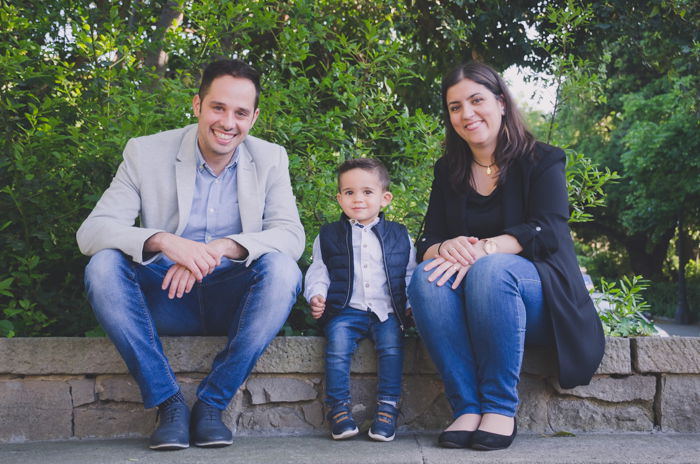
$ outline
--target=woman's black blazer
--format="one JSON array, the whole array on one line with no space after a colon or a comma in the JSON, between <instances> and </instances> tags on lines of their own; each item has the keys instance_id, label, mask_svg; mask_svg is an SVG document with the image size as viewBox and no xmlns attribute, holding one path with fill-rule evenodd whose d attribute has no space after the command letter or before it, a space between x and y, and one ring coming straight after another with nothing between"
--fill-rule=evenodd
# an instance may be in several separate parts
<instances>
[{"instance_id":1,"label":"woman's black blazer","mask_svg":"<svg viewBox=\"0 0 700 464\"><path fill-rule=\"evenodd\" d=\"M577 262L568 224L569 212L565 172L566 156L562 149L537 142L533 159L518 159L511 165L503 186L503 207L504 233L514 235L524 250L519 254L533 262L541 278L545 304L550 313L559 368L559 382L562 388L571 388L589 383L604 354L605 342L602 325L585 285ZM469 215L466 206L466 194L455 192L450 186L448 164L441 158L435 163L434 176L424 230L417 247L419 261L431 245L453 237L470 235Z\"/></svg>"}]
</instances>

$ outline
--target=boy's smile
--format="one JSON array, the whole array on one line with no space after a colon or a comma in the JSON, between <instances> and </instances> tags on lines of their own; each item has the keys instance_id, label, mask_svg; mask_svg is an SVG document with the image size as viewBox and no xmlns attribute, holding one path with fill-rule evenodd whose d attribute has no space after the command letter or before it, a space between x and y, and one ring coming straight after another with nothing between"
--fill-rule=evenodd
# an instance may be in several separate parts
<instances>
[{"instance_id":1,"label":"boy's smile","mask_svg":"<svg viewBox=\"0 0 700 464\"><path fill-rule=\"evenodd\" d=\"M391 202L392 194L387 191L383 191L380 179L377 172L356 168L342 173L339 180L339 192L336 197L338 202L346 216L359 222L364 225L372 223L378 216L380 211Z\"/></svg>"}]
</instances>

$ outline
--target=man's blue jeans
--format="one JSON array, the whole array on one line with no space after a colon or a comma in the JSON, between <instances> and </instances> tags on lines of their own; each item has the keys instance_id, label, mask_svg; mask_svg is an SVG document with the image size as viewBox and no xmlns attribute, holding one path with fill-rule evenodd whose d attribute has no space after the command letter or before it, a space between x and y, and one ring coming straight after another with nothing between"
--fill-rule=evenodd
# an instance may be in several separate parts
<instances>
[{"instance_id":1,"label":"man's blue jeans","mask_svg":"<svg viewBox=\"0 0 700 464\"><path fill-rule=\"evenodd\" d=\"M441 287L427 280L431 272L425 272L424 268L430 261L422 262L414 273L408 292L418 330L443 380L446 394L455 418L467 413L479 414L495 413L512 417L516 414L518 399L517 387L525 344L548 344L552 340L549 317L544 305L540 277L533 263L517 255L505 254L492 254L477 260L456 290L451 289L454 277Z\"/></svg>"},{"instance_id":2,"label":"man's blue jeans","mask_svg":"<svg viewBox=\"0 0 700 464\"><path fill-rule=\"evenodd\" d=\"M218 268L181 298L169 299L161 284L169 266L156 263L141 265L132 261L120 251L109 249L94 254L86 268L85 279L88 298L98 320L116 347L139 386L146 409L154 407L179 391L175 376L163 351L159 336L168 335L225 335L229 338L225 347L215 356L210 373L202 380L197 391L198 399L223 411L250 373L256 362L284 323L300 289L301 273L295 262L283 253L267 253L247 267L243 264L233 263Z\"/></svg>"},{"instance_id":3,"label":"man's blue jeans","mask_svg":"<svg viewBox=\"0 0 700 464\"><path fill-rule=\"evenodd\" d=\"M367 337L373 339L378 360L378 379L377 400L397 403L400 397L403 360L403 335L396 316L392 312L386 321L380 322L376 315L368 311L363 311L347 307L327 323L324 329L327 338L326 351L326 402L331 409L338 404L351 402L350 389L350 370L352 357L360 340Z\"/></svg>"}]
</instances>

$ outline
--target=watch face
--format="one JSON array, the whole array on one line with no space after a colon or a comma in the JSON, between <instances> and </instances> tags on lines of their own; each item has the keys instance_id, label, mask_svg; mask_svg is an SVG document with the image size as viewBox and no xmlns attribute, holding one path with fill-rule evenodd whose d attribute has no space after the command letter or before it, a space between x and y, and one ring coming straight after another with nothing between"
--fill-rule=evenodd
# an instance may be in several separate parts
<instances>
[{"instance_id":1,"label":"watch face","mask_svg":"<svg viewBox=\"0 0 700 464\"><path fill-rule=\"evenodd\" d=\"M486 254L491 254L496 252L497 248L495 243L487 239L484 243L484 250Z\"/></svg>"}]
</instances>

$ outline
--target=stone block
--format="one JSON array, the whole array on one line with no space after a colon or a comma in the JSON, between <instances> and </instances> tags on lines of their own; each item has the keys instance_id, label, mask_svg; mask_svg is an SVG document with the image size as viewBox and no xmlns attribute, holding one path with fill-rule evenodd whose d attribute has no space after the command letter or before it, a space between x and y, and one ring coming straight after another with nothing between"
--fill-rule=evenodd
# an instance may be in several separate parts
<instances>
[{"instance_id":1,"label":"stone block","mask_svg":"<svg viewBox=\"0 0 700 464\"><path fill-rule=\"evenodd\" d=\"M518 385L518 393L520 402L517 414L518 424L518 428L524 431L546 433L551 431L549 424L547 413L547 405L552 395L546 379L537 376L521 375L520 381Z\"/></svg>"},{"instance_id":2,"label":"stone block","mask_svg":"<svg viewBox=\"0 0 700 464\"><path fill-rule=\"evenodd\" d=\"M79 375L113 373L127 373L127 369L111 342L106 338L51 337L33 338L20 338L0 339L0 373L27 375L58 374L75 374Z\"/></svg>"},{"instance_id":3,"label":"stone block","mask_svg":"<svg viewBox=\"0 0 700 464\"><path fill-rule=\"evenodd\" d=\"M91 403L95 401L95 380L90 378L82 378L80 379L72 379L68 381L73 407L76 407Z\"/></svg>"},{"instance_id":4,"label":"stone block","mask_svg":"<svg viewBox=\"0 0 700 464\"><path fill-rule=\"evenodd\" d=\"M632 374L632 369L631 354L630 339L619 337L606 337L605 353L596 374L600 375L605 374Z\"/></svg>"},{"instance_id":5,"label":"stone block","mask_svg":"<svg viewBox=\"0 0 700 464\"><path fill-rule=\"evenodd\" d=\"M72 403L69 384L64 381L60 381L17 379L19 380L0 380L0 442L17 442L41 440L69 439L72 434Z\"/></svg>"},{"instance_id":6,"label":"stone block","mask_svg":"<svg viewBox=\"0 0 700 464\"><path fill-rule=\"evenodd\" d=\"M551 376L556 376L558 372L556 358L553 349L541 347L527 347L524 354L521 372L527 374L544 377Z\"/></svg>"},{"instance_id":7,"label":"stone block","mask_svg":"<svg viewBox=\"0 0 700 464\"><path fill-rule=\"evenodd\" d=\"M315 429L319 429L323 427L324 416L323 411L323 404L319 401L314 401L314 402L302 405L301 407L304 414L305 421L311 425Z\"/></svg>"},{"instance_id":8,"label":"stone block","mask_svg":"<svg viewBox=\"0 0 700 464\"><path fill-rule=\"evenodd\" d=\"M304 410L300 407L275 405L277 406L265 406L250 408L242 412L238 419L236 424L237 434L242 435L275 435L279 434L292 435L297 435L314 432L317 426L307 421Z\"/></svg>"},{"instance_id":9,"label":"stone block","mask_svg":"<svg viewBox=\"0 0 700 464\"><path fill-rule=\"evenodd\" d=\"M417 340L414 352L414 360L413 374L437 374L437 370L425 346L421 340Z\"/></svg>"},{"instance_id":10,"label":"stone block","mask_svg":"<svg viewBox=\"0 0 700 464\"><path fill-rule=\"evenodd\" d=\"M198 374L184 374L176 376L178 384L180 385L181 391L188 405L193 405L197 398L196 393L198 387L202 379L205 377L204 374L196 375Z\"/></svg>"},{"instance_id":11,"label":"stone block","mask_svg":"<svg viewBox=\"0 0 700 464\"><path fill-rule=\"evenodd\" d=\"M235 436L238 426L237 424L243 412L252 409L245 403L242 389L239 389L222 415L222 420L231 430ZM194 404L193 400L190 404Z\"/></svg>"},{"instance_id":12,"label":"stone block","mask_svg":"<svg viewBox=\"0 0 700 464\"><path fill-rule=\"evenodd\" d=\"M632 350L634 362L634 368L637 372L645 373L692 374L700 374L700 338L696 337L637 337L632 340Z\"/></svg>"},{"instance_id":13,"label":"stone block","mask_svg":"<svg viewBox=\"0 0 700 464\"><path fill-rule=\"evenodd\" d=\"M661 381L661 390L659 412L661 427L663 431L670 431L692 433L700 433L700 375L663 375Z\"/></svg>"},{"instance_id":14,"label":"stone block","mask_svg":"<svg viewBox=\"0 0 700 464\"><path fill-rule=\"evenodd\" d=\"M177 337L161 337L163 348L173 371L177 373L184 372L193 372L208 373L211 369L212 362L217 353L223 349L227 342L227 337L213 336L179 336Z\"/></svg>"},{"instance_id":15,"label":"stone block","mask_svg":"<svg viewBox=\"0 0 700 464\"><path fill-rule=\"evenodd\" d=\"M412 375L403 377L401 408L401 416L399 422L408 425L415 425L424 423L426 414L433 410L434 404L444 398L443 385L441 381L435 377L431 376L420 376ZM448 411L446 416L439 419L444 419L448 418L452 415ZM442 423L442 420L438 420L437 423Z\"/></svg>"},{"instance_id":16,"label":"stone block","mask_svg":"<svg viewBox=\"0 0 700 464\"><path fill-rule=\"evenodd\" d=\"M150 436L155 426L156 408L145 410L141 404L133 403L101 403L77 408L74 411L74 433L76 438L102 438L125 437L141 437Z\"/></svg>"},{"instance_id":17,"label":"stone block","mask_svg":"<svg viewBox=\"0 0 700 464\"><path fill-rule=\"evenodd\" d=\"M590 384L569 389L562 389L556 381L552 381L552 385L557 392L564 395L570 395L585 398L593 398L609 402L648 401L653 401L656 393L656 376L633 375L619 378L615 378L607 376L594 376Z\"/></svg>"},{"instance_id":18,"label":"stone block","mask_svg":"<svg viewBox=\"0 0 700 464\"><path fill-rule=\"evenodd\" d=\"M138 385L134 379L129 375L121 375L119 376L98 376L96 380L96 391L100 400L106 401L141 403L142 399Z\"/></svg>"},{"instance_id":19,"label":"stone block","mask_svg":"<svg viewBox=\"0 0 700 464\"><path fill-rule=\"evenodd\" d=\"M319 396L313 383L303 379L287 377L263 377L257 376L249 378L246 384L246 388L251 396L251 403L255 405L267 403L284 402L294 402L314 400Z\"/></svg>"},{"instance_id":20,"label":"stone block","mask_svg":"<svg viewBox=\"0 0 700 464\"><path fill-rule=\"evenodd\" d=\"M652 406L650 403L643 404L637 403L601 403L594 400L569 398L554 398L548 404L548 420L552 430L556 432L560 431L579 432L651 432L654 426Z\"/></svg>"},{"instance_id":21,"label":"stone block","mask_svg":"<svg viewBox=\"0 0 700 464\"><path fill-rule=\"evenodd\" d=\"M258 373L324 373L324 359L325 337L276 337L258 361L253 372Z\"/></svg>"}]
</instances>

